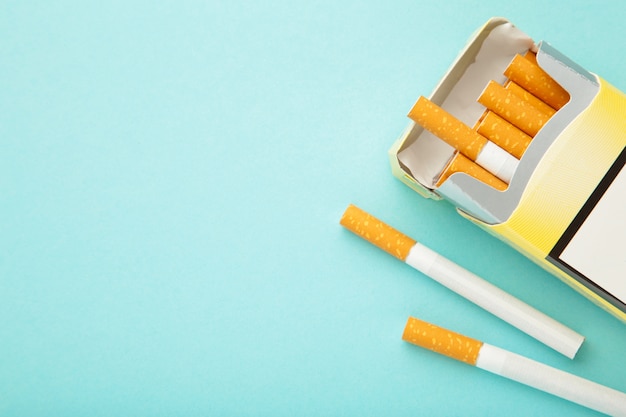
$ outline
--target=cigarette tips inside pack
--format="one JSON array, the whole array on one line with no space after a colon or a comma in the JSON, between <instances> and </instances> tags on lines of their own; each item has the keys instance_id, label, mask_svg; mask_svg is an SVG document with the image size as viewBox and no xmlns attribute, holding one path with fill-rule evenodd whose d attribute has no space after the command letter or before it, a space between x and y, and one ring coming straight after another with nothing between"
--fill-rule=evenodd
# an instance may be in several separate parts
<instances>
[{"instance_id":1,"label":"cigarette tips inside pack","mask_svg":"<svg viewBox=\"0 0 626 417\"><path fill-rule=\"evenodd\" d=\"M623 248L626 234L626 169L626 96L599 76L584 69L545 41L536 42L506 19L493 18L475 33L429 97L420 96L408 114L412 122L389 151L393 174L424 197L447 200L456 206L460 214L509 244L609 312L626 322L626 252Z\"/></svg>"}]
</instances>

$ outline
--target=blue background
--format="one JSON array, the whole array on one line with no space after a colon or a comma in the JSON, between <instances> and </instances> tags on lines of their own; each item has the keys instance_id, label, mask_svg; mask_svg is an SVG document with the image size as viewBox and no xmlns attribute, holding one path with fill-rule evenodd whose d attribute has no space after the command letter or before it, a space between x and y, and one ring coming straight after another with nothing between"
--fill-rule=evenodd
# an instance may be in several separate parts
<instances>
[{"instance_id":1,"label":"blue background","mask_svg":"<svg viewBox=\"0 0 626 417\"><path fill-rule=\"evenodd\" d=\"M405 115L419 95L429 94L471 34L492 16L505 16L536 40L545 39L584 67L626 91L623 58L626 39L624 6L621 1L479 1L276 1L271 3L236 1L123 1L93 2L61 1L3 1L0 22L0 388L0 416L340 415L345 416L473 415L488 416L545 415L594 416L589 410L400 341L407 316L416 316L626 392L626 326L520 255L457 215L450 204L423 199L391 176L386 151L409 123ZM341 228L338 222L348 203L354 203L588 337L575 361L570 361Z\"/></svg>"}]
</instances>

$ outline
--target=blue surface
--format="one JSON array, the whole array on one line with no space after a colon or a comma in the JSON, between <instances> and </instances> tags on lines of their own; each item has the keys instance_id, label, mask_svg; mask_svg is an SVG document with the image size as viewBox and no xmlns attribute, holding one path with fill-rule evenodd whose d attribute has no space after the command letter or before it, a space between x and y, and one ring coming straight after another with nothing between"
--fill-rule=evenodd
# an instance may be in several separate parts
<instances>
[{"instance_id":1,"label":"blue surface","mask_svg":"<svg viewBox=\"0 0 626 417\"><path fill-rule=\"evenodd\" d=\"M405 115L420 94L429 94L471 34L491 16L505 16L537 40L545 39L584 67L626 91L623 62L625 15L622 2L485 1L469 6L460 1L437 2L279 1L269 4L235 1L130 1L5 1L0 21L0 162L0 416L342 415L347 416L471 415L484 416L550 415L591 416L595 412L401 342L406 317L414 315L626 392L626 326L514 251L461 218L448 203L425 200L392 177L385 152L409 122ZM348 203L354 203L588 337L574 362L559 355L341 228L337 223Z\"/></svg>"}]
</instances>

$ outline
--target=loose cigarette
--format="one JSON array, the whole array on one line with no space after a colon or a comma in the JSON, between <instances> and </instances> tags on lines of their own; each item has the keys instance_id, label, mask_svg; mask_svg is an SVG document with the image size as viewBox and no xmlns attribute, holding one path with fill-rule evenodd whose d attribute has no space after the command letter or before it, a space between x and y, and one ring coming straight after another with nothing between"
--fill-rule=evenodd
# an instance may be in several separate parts
<instances>
[{"instance_id":1,"label":"loose cigarette","mask_svg":"<svg viewBox=\"0 0 626 417\"><path fill-rule=\"evenodd\" d=\"M355 206L349 205L339 223L357 235L404 262L453 291L569 358L573 358L584 340L584 337L553 319L433 251Z\"/></svg>"},{"instance_id":2,"label":"loose cigarette","mask_svg":"<svg viewBox=\"0 0 626 417\"><path fill-rule=\"evenodd\" d=\"M530 61L534 64L537 65L537 62L536 53L530 50L529 50L524 54L524 58L528 59Z\"/></svg>"},{"instance_id":3,"label":"loose cigarette","mask_svg":"<svg viewBox=\"0 0 626 417\"><path fill-rule=\"evenodd\" d=\"M482 104L488 109L494 112L533 138L548 120L549 116L534 107L524 100L494 81L490 81L487 86L479 97L478 102Z\"/></svg>"},{"instance_id":4,"label":"loose cigarette","mask_svg":"<svg viewBox=\"0 0 626 417\"><path fill-rule=\"evenodd\" d=\"M520 55L516 55L504 72L504 75L552 107L557 110L564 106L570 99L569 93L558 84L554 79L535 63L528 59Z\"/></svg>"},{"instance_id":5,"label":"loose cigarette","mask_svg":"<svg viewBox=\"0 0 626 417\"><path fill-rule=\"evenodd\" d=\"M442 172L438 180L436 185L439 186L447 180L450 175L459 172L465 173L479 180L488 185L501 191L505 190L509 186L504 182L459 152L457 151L451 160L446 166Z\"/></svg>"},{"instance_id":6,"label":"loose cigarette","mask_svg":"<svg viewBox=\"0 0 626 417\"><path fill-rule=\"evenodd\" d=\"M532 137L528 135L510 123L493 112L488 111L476 127L477 132L484 136L517 158L520 159L528 146L532 140Z\"/></svg>"},{"instance_id":7,"label":"loose cigarette","mask_svg":"<svg viewBox=\"0 0 626 417\"><path fill-rule=\"evenodd\" d=\"M409 113L409 117L426 129L505 182L509 183L520 161L498 146L494 144L443 109L424 97L420 97L415 105Z\"/></svg>"},{"instance_id":8,"label":"loose cigarette","mask_svg":"<svg viewBox=\"0 0 626 417\"><path fill-rule=\"evenodd\" d=\"M436 352L499 375L606 414L626 416L626 394L624 393L514 353L423 321L416 318L410 317L407 322L402 338L408 342Z\"/></svg>"},{"instance_id":9,"label":"loose cigarette","mask_svg":"<svg viewBox=\"0 0 626 417\"><path fill-rule=\"evenodd\" d=\"M505 85L505 88L511 91L518 96L547 115L549 117L553 116L557 111L551 107L547 104L523 88L518 84L514 82L510 81Z\"/></svg>"}]
</instances>

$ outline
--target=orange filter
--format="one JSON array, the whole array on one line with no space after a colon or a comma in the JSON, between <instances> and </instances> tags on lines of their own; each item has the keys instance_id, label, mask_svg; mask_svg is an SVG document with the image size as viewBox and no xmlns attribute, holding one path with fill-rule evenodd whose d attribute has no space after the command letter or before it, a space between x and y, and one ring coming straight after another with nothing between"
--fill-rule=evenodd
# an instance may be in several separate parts
<instances>
[{"instance_id":1,"label":"orange filter","mask_svg":"<svg viewBox=\"0 0 626 417\"><path fill-rule=\"evenodd\" d=\"M340 224L357 235L361 237L399 259L405 261L411 248L416 244L416 241L393 228L357 207L353 205L349 205L341 219Z\"/></svg>"},{"instance_id":2,"label":"orange filter","mask_svg":"<svg viewBox=\"0 0 626 417\"><path fill-rule=\"evenodd\" d=\"M530 93L514 82L510 81L505 87L521 98L528 102L532 105L546 114L550 117L557 111L538 98Z\"/></svg>"},{"instance_id":3,"label":"orange filter","mask_svg":"<svg viewBox=\"0 0 626 417\"><path fill-rule=\"evenodd\" d=\"M536 64L520 55L516 55L503 74L517 84L549 105L553 108L558 110L568 102L570 97L568 93L542 69Z\"/></svg>"},{"instance_id":4,"label":"orange filter","mask_svg":"<svg viewBox=\"0 0 626 417\"><path fill-rule=\"evenodd\" d=\"M536 55L533 51L529 50L524 54L524 57L536 65L537 65L537 60Z\"/></svg>"},{"instance_id":5,"label":"orange filter","mask_svg":"<svg viewBox=\"0 0 626 417\"><path fill-rule=\"evenodd\" d=\"M471 338L451 331L413 317L409 317L403 333L402 339L408 342L469 364L475 366L477 361L478 355L483 344L483 342Z\"/></svg>"},{"instance_id":6,"label":"orange filter","mask_svg":"<svg viewBox=\"0 0 626 417\"><path fill-rule=\"evenodd\" d=\"M493 112L488 111L479 123L476 129L479 133L485 137L510 153L518 159L522 156L532 139L531 137L519 129L515 126Z\"/></svg>"},{"instance_id":7,"label":"orange filter","mask_svg":"<svg viewBox=\"0 0 626 417\"><path fill-rule=\"evenodd\" d=\"M485 89L478 99L479 104L480 103L532 137L539 131L549 118L546 114L537 109L524 100L494 81L490 81Z\"/></svg>"},{"instance_id":8,"label":"orange filter","mask_svg":"<svg viewBox=\"0 0 626 417\"><path fill-rule=\"evenodd\" d=\"M424 128L450 145L471 159L476 160L480 152L487 142L485 138L443 109L424 97L420 97L412 109L409 113L409 117Z\"/></svg>"},{"instance_id":9,"label":"orange filter","mask_svg":"<svg viewBox=\"0 0 626 417\"><path fill-rule=\"evenodd\" d=\"M457 152L448 164L444 169L436 185L439 186L448 179L449 176L457 172L463 172L501 191L505 190L509 186L504 182L462 154Z\"/></svg>"}]
</instances>

